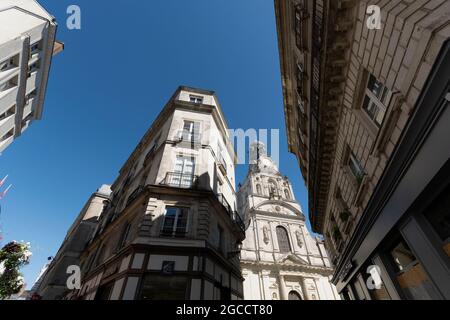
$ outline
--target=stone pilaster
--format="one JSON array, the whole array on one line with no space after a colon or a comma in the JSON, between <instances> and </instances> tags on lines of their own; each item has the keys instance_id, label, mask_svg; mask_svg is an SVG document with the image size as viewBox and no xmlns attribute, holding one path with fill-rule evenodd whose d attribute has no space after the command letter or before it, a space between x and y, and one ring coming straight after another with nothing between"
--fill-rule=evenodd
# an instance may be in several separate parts
<instances>
[{"instance_id":1,"label":"stone pilaster","mask_svg":"<svg viewBox=\"0 0 450 320\"><path fill-rule=\"evenodd\" d=\"M202 239L207 240L209 236L210 217L209 208L209 203L206 201L202 201L199 203L198 214L197 236L197 237Z\"/></svg>"},{"instance_id":2,"label":"stone pilaster","mask_svg":"<svg viewBox=\"0 0 450 320\"><path fill-rule=\"evenodd\" d=\"M147 205L145 209L143 217L139 226L139 236L144 237L150 237L151 235L151 230L154 222L155 214L158 205L157 204L158 199L154 198L149 198Z\"/></svg>"}]
</instances>

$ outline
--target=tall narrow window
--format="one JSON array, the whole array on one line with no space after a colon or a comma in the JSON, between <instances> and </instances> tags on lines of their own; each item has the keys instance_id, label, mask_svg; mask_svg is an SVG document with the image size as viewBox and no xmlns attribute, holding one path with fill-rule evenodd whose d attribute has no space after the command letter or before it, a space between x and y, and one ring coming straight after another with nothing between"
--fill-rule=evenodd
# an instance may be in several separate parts
<instances>
[{"instance_id":1,"label":"tall narrow window","mask_svg":"<svg viewBox=\"0 0 450 320\"><path fill-rule=\"evenodd\" d=\"M128 240L129 235L131 227L131 224L127 223L123 229L122 232L121 236L118 243L117 250L119 250L123 248L126 244Z\"/></svg>"},{"instance_id":2,"label":"tall narrow window","mask_svg":"<svg viewBox=\"0 0 450 320\"><path fill-rule=\"evenodd\" d=\"M279 249L281 253L286 253L291 252L291 249L288 234L285 228L280 226L279 225L276 229L276 231L278 242Z\"/></svg>"},{"instance_id":3,"label":"tall narrow window","mask_svg":"<svg viewBox=\"0 0 450 320\"><path fill-rule=\"evenodd\" d=\"M356 178L358 183L359 183L364 175L364 171L359 161L354 154L350 151L349 157L348 160L348 165L352 173L355 177Z\"/></svg>"},{"instance_id":4,"label":"tall narrow window","mask_svg":"<svg viewBox=\"0 0 450 320\"><path fill-rule=\"evenodd\" d=\"M183 129L182 133L182 137L181 137L183 141L194 142L199 142L200 140L200 124L199 122L189 121L184 121Z\"/></svg>"},{"instance_id":5,"label":"tall narrow window","mask_svg":"<svg viewBox=\"0 0 450 320\"><path fill-rule=\"evenodd\" d=\"M164 219L161 231L161 235L170 236L183 236L187 233L188 212L188 208L172 207L168 207L165 212Z\"/></svg>"},{"instance_id":6,"label":"tall narrow window","mask_svg":"<svg viewBox=\"0 0 450 320\"><path fill-rule=\"evenodd\" d=\"M195 162L194 157L189 157L179 155L181 156L177 156L176 162L175 164L174 173L171 177L169 183L170 185L182 188L189 188L193 186L194 180L195 166Z\"/></svg>"},{"instance_id":7,"label":"tall narrow window","mask_svg":"<svg viewBox=\"0 0 450 320\"><path fill-rule=\"evenodd\" d=\"M257 193L258 195L262 195L262 189L260 184L257 184L256 187Z\"/></svg>"},{"instance_id":8,"label":"tall narrow window","mask_svg":"<svg viewBox=\"0 0 450 320\"><path fill-rule=\"evenodd\" d=\"M392 96L392 92L387 88L372 75L370 74L367 87L366 89L366 93L362 107L362 108L366 113L379 128L382 124L385 117L387 107L389 104Z\"/></svg>"},{"instance_id":9,"label":"tall narrow window","mask_svg":"<svg viewBox=\"0 0 450 320\"><path fill-rule=\"evenodd\" d=\"M287 189L284 190L285 195L285 199L290 200L291 200L291 195L289 190Z\"/></svg>"},{"instance_id":10,"label":"tall narrow window","mask_svg":"<svg viewBox=\"0 0 450 320\"><path fill-rule=\"evenodd\" d=\"M224 235L223 228L219 225L217 226L218 234L218 249L222 252L224 252Z\"/></svg>"}]
</instances>

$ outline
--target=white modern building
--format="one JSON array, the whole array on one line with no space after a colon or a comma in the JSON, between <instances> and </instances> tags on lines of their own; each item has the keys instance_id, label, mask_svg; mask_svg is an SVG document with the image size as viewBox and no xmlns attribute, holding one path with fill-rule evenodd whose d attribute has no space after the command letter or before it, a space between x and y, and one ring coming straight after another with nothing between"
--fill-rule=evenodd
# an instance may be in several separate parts
<instances>
[{"instance_id":1,"label":"white modern building","mask_svg":"<svg viewBox=\"0 0 450 320\"><path fill-rule=\"evenodd\" d=\"M63 45L55 40L56 32L56 20L34 0L0 0L0 153L26 130L33 121L41 119L52 57L63 49Z\"/></svg>"},{"instance_id":2,"label":"white modern building","mask_svg":"<svg viewBox=\"0 0 450 320\"><path fill-rule=\"evenodd\" d=\"M243 212L246 228L246 237L243 243L241 254L241 266L244 279L244 300L339 300L340 298L335 288L330 282L330 278L333 271L322 240L317 237L312 237L305 226L305 219L300 205L295 199L293 189L287 177L281 175L275 163L266 153L265 146L259 142L251 145L252 163L245 181L238 191L239 212Z\"/></svg>"}]
</instances>

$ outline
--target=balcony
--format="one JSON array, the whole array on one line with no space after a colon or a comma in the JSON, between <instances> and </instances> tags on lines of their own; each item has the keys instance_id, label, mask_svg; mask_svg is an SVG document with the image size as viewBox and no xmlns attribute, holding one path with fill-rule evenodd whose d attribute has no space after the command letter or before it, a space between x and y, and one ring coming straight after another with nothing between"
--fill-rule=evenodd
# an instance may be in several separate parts
<instances>
[{"instance_id":1,"label":"balcony","mask_svg":"<svg viewBox=\"0 0 450 320\"><path fill-rule=\"evenodd\" d=\"M219 155L218 160L218 166L223 175L227 175L227 168L226 163L222 155Z\"/></svg>"},{"instance_id":2,"label":"balcony","mask_svg":"<svg viewBox=\"0 0 450 320\"><path fill-rule=\"evenodd\" d=\"M245 225L238 213L232 209L232 208L223 195L224 194L217 194L217 198L219 202L223 205L232 221L244 232L245 232Z\"/></svg>"},{"instance_id":3,"label":"balcony","mask_svg":"<svg viewBox=\"0 0 450 320\"><path fill-rule=\"evenodd\" d=\"M161 182L162 185L180 188L184 188L186 189L193 188L197 186L198 177L194 175L172 172L167 172L165 179Z\"/></svg>"}]
</instances>

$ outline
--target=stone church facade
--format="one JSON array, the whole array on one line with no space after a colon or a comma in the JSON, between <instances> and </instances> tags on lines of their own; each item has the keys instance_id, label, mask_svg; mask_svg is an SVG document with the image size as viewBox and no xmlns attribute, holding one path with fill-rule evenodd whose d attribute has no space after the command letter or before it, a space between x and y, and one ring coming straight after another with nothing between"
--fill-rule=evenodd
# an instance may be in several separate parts
<instances>
[{"instance_id":1,"label":"stone church facade","mask_svg":"<svg viewBox=\"0 0 450 320\"><path fill-rule=\"evenodd\" d=\"M241 266L244 279L244 300L331 300L340 299L334 286L330 284L330 277L332 273L332 268L322 240L311 236L305 225L305 219L300 205L295 199L292 187L287 177L283 176L272 159L267 156L264 144L256 143L251 146L252 161L246 180L240 187L238 194L238 200L239 212L243 212L246 228L246 237L242 245L241 258Z\"/></svg>"}]
</instances>

